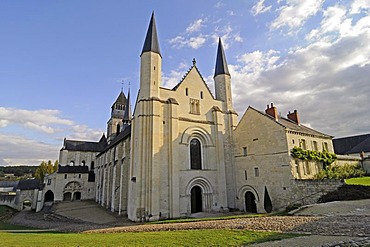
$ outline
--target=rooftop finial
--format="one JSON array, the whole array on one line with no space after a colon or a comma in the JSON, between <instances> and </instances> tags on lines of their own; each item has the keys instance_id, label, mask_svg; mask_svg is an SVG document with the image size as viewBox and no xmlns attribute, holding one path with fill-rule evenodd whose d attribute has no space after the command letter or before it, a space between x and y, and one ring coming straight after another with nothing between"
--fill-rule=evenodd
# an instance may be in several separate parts
<instances>
[{"instance_id":1,"label":"rooftop finial","mask_svg":"<svg viewBox=\"0 0 370 247\"><path fill-rule=\"evenodd\" d=\"M194 67L196 64L196 59L194 57L192 61L193 65Z\"/></svg>"},{"instance_id":2,"label":"rooftop finial","mask_svg":"<svg viewBox=\"0 0 370 247\"><path fill-rule=\"evenodd\" d=\"M123 92L124 79L123 81L122 79L121 84L121 92Z\"/></svg>"}]
</instances>

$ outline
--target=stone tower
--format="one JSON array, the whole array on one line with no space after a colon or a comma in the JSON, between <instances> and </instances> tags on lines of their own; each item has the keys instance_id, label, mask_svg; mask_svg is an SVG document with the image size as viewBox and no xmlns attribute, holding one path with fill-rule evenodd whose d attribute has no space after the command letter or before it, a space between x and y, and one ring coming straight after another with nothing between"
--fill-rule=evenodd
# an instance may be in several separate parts
<instances>
[{"instance_id":1,"label":"stone tower","mask_svg":"<svg viewBox=\"0 0 370 247\"><path fill-rule=\"evenodd\" d=\"M155 21L153 12L149 25L141 55L140 84L140 89L137 102L135 108L132 127L131 162L131 181L129 185L129 200L133 203L129 203L128 212L129 219L143 220L149 217L154 220L159 218L160 204L159 191L160 165L164 162L160 162L158 154L162 145L162 136L161 103L159 99L159 89L161 81L161 68L162 58L160 52Z\"/></svg>"},{"instance_id":2,"label":"stone tower","mask_svg":"<svg viewBox=\"0 0 370 247\"><path fill-rule=\"evenodd\" d=\"M231 81L231 77L228 68L224 51L221 40L221 38L219 38L215 69L214 78L216 99L223 102L223 106L222 110L224 113L224 141L225 159L226 181L227 192L228 208L235 208L236 191L235 186L234 156L233 154L234 150L233 139L233 130L235 129L237 122L237 114L234 110L232 102Z\"/></svg>"},{"instance_id":3,"label":"stone tower","mask_svg":"<svg viewBox=\"0 0 370 247\"><path fill-rule=\"evenodd\" d=\"M108 143L121 131L123 123L123 119L126 107L126 97L122 91L121 91L115 102L113 104L111 108L111 116L107 123L107 139Z\"/></svg>"}]
</instances>

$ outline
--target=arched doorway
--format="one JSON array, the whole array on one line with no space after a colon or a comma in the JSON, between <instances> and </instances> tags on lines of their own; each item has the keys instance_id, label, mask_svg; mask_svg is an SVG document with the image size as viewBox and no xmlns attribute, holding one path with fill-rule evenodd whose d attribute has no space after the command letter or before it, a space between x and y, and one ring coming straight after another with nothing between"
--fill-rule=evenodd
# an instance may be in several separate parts
<instances>
[{"instance_id":1,"label":"arched doorway","mask_svg":"<svg viewBox=\"0 0 370 247\"><path fill-rule=\"evenodd\" d=\"M257 213L257 209L256 205L255 198L254 194L251 192L249 191L245 193L245 208L246 212L253 213Z\"/></svg>"},{"instance_id":2,"label":"arched doorway","mask_svg":"<svg viewBox=\"0 0 370 247\"><path fill-rule=\"evenodd\" d=\"M71 192L68 192L64 193L63 197L63 201L71 201L72 197L72 193Z\"/></svg>"},{"instance_id":3,"label":"arched doorway","mask_svg":"<svg viewBox=\"0 0 370 247\"><path fill-rule=\"evenodd\" d=\"M202 212L202 189L198 186L194 186L191 190L191 213Z\"/></svg>"},{"instance_id":4,"label":"arched doorway","mask_svg":"<svg viewBox=\"0 0 370 247\"><path fill-rule=\"evenodd\" d=\"M73 200L81 200L81 192L75 192L73 195Z\"/></svg>"},{"instance_id":5,"label":"arched doorway","mask_svg":"<svg viewBox=\"0 0 370 247\"><path fill-rule=\"evenodd\" d=\"M32 201L30 200L24 200L22 204L22 210L31 210L32 206Z\"/></svg>"},{"instance_id":6,"label":"arched doorway","mask_svg":"<svg viewBox=\"0 0 370 247\"><path fill-rule=\"evenodd\" d=\"M47 202L53 202L54 200L54 195L52 191L50 190L48 190L45 194L45 196L44 201Z\"/></svg>"}]
</instances>

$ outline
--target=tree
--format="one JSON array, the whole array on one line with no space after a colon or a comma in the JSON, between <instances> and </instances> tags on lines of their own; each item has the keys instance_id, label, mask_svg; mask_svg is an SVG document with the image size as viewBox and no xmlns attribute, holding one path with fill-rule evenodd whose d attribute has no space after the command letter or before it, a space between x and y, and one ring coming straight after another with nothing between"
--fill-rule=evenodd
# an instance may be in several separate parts
<instances>
[{"instance_id":1,"label":"tree","mask_svg":"<svg viewBox=\"0 0 370 247\"><path fill-rule=\"evenodd\" d=\"M46 174L51 174L57 171L58 167L58 160L55 161L54 164L49 160L47 163L44 161L42 161L40 165L36 170L35 174L35 178L39 178L42 182Z\"/></svg>"}]
</instances>

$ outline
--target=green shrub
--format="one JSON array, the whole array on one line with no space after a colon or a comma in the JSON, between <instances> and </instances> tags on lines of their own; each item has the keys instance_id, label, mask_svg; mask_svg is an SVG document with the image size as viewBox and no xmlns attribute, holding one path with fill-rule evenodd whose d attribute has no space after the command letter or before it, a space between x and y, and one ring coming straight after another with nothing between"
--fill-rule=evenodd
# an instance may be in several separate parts
<instances>
[{"instance_id":1,"label":"green shrub","mask_svg":"<svg viewBox=\"0 0 370 247\"><path fill-rule=\"evenodd\" d=\"M344 179L356 177L360 177L364 176L366 172L357 164L358 165L352 165L346 164L342 166L334 165L327 166L326 168L315 175L314 176L315 179Z\"/></svg>"}]
</instances>

